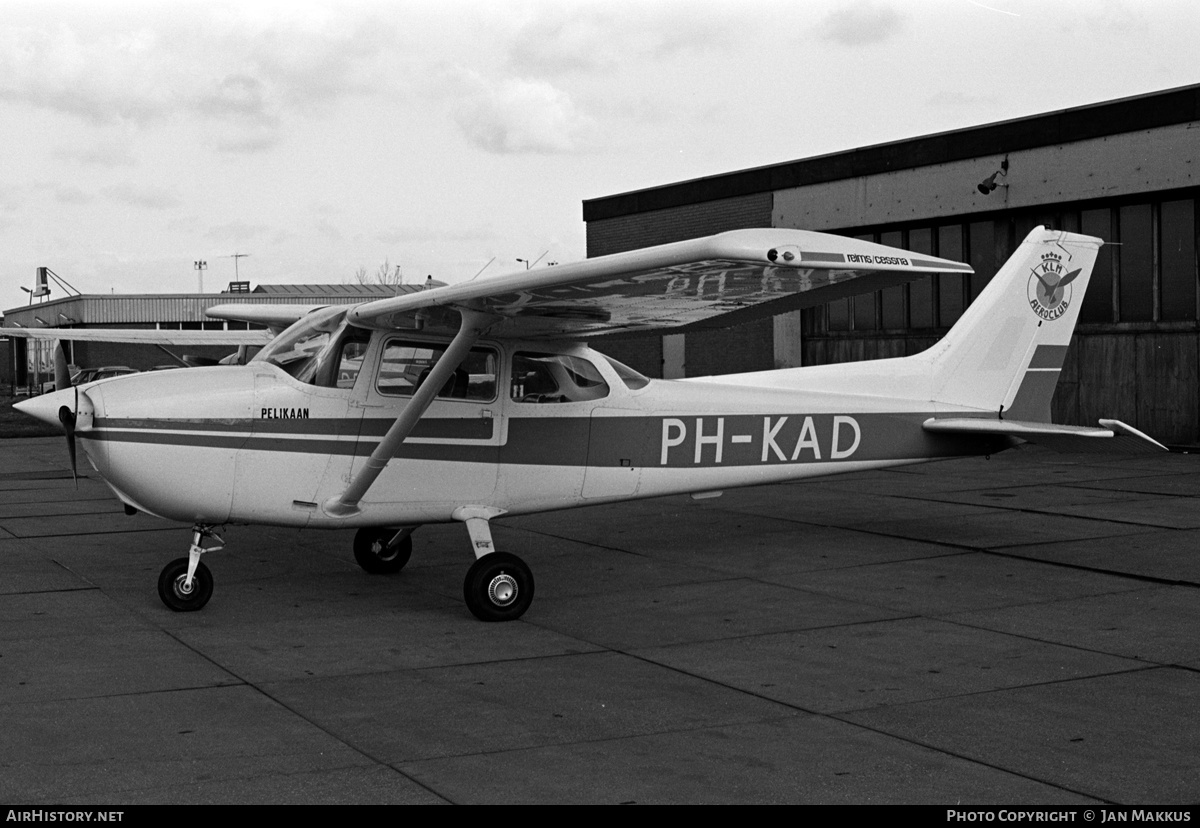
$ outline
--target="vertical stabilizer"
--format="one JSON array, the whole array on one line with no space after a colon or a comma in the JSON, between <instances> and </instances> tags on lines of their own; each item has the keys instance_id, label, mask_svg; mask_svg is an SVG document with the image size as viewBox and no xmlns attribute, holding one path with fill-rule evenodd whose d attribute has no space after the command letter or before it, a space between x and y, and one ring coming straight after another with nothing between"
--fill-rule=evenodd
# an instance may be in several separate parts
<instances>
[{"instance_id":1,"label":"vertical stabilizer","mask_svg":"<svg viewBox=\"0 0 1200 828\"><path fill-rule=\"evenodd\" d=\"M932 361L932 396L936 402L1000 413L1002 419L1049 422L1051 401L1102 240L1090 236L1035 228L943 339L921 356Z\"/></svg>"}]
</instances>

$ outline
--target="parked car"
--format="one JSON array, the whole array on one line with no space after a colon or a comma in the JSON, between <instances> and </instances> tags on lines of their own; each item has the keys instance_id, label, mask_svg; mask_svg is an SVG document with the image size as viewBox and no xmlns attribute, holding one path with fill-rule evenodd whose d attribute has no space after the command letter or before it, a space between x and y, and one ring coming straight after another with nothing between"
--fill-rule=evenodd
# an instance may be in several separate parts
<instances>
[{"instance_id":1,"label":"parked car","mask_svg":"<svg viewBox=\"0 0 1200 828\"><path fill-rule=\"evenodd\" d=\"M138 370L125 366L106 366L98 368L89 368L83 369L71 378L72 385L78 385L98 380L127 374L138 373Z\"/></svg>"},{"instance_id":2,"label":"parked car","mask_svg":"<svg viewBox=\"0 0 1200 828\"><path fill-rule=\"evenodd\" d=\"M40 383L36 387L36 391L32 386L22 391L17 391L18 395L31 393L44 394L52 392L56 390L56 382L53 378ZM67 368L69 376L73 376L80 371L79 366L72 364L68 364Z\"/></svg>"}]
</instances>

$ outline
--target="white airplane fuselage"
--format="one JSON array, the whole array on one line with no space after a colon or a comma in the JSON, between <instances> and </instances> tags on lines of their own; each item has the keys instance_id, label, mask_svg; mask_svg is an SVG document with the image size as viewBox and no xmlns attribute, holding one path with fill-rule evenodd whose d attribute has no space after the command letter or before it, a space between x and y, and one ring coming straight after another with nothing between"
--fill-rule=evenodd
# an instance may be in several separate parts
<instances>
[{"instance_id":1,"label":"white airplane fuselage","mask_svg":"<svg viewBox=\"0 0 1200 828\"><path fill-rule=\"evenodd\" d=\"M362 502L359 514L341 517L328 514L323 504L343 491L409 399L379 394L374 375L385 334L375 333L351 388L322 387L302 382L269 363L133 375L79 387L93 408L91 420L81 419L76 437L93 466L126 505L165 518L197 524L255 523L318 528L405 525L449 521L458 507L475 506L516 514L679 493L695 493L918 462L1004 448L1008 443L930 434L920 426L930 416L961 410L921 400L921 379L891 367L869 381L846 370L800 369L694 380L654 380L632 389L602 355L584 346L481 341L498 357L495 391L488 400L437 398ZM594 399L572 402L518 402L512 389L513 353L557 351L587 359L603 377L608 392ZM43 398L49 408L71 403L72 388ZM880 381L917 397L879 396ZM877 394L849 394L845 386L860 383Z\"/></svg>"}]
</instances>

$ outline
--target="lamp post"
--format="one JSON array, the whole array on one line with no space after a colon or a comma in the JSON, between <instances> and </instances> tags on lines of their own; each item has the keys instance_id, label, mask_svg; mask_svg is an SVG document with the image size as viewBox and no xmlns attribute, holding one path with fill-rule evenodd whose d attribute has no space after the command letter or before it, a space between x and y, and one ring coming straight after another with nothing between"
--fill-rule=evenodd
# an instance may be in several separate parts
<instances>
[{"instance_id":1,"label":"lamp post","mask_svg":"<svg viewBox=\"0 0 1200 828\"><path fill-rule=\"evenodd\" d=\"M534 260L530 260L522 258L517 258L516 261L525 264L525 269L528 270L544 257L549 251L545 251Z\"/></svg>"}]
</instances>

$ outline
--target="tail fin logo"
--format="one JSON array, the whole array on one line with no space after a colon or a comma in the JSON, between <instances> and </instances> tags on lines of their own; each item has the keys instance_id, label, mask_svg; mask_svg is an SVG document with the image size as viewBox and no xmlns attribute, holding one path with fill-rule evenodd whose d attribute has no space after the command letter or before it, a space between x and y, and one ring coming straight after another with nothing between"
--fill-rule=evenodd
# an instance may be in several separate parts
<instances>
[{"instance_id":1,"label":"tail fin logo","mask_svg":"<svg viewBox=\"0 0 1200 828\"><path fill-rule=\"evenodd\" d=\"M1037 316L1048 321L1053 321L1064 315L1070 306L1072 298L1071 282L1081 274L1081 268L1067 272L1059 253L1050 252L1042 255L1040 263L1032 269L1028 284L1028 297L1030 307Z\"/></svg>"}]
</instances>

